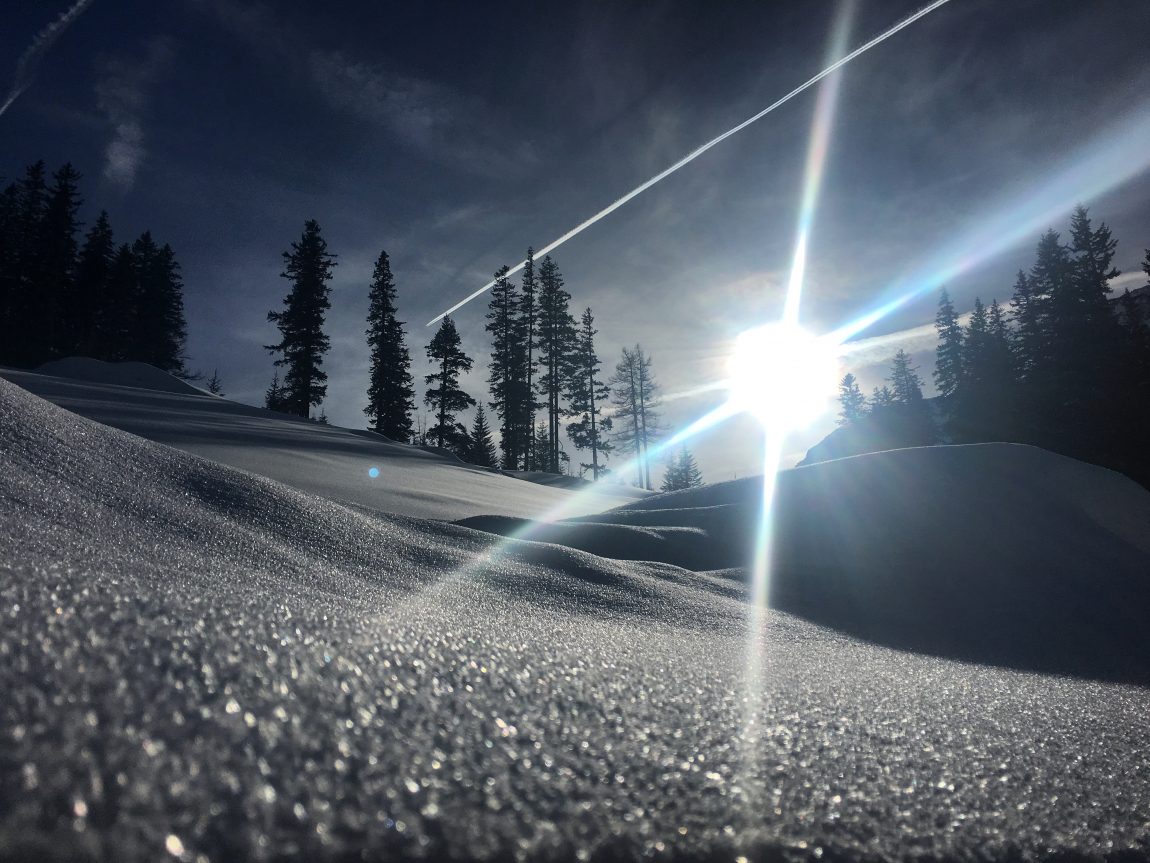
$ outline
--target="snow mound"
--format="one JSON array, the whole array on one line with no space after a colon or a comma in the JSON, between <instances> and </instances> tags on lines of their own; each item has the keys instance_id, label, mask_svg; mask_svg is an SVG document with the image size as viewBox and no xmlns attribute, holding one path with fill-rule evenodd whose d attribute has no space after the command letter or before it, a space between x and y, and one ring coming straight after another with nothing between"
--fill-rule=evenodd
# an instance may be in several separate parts
<instances>
[{"instance_id":1,"label":"snow mound","mask_svg":"<svg viewBox=\"0 0 1150 863\"><path fill-rule=\"evenodd\" d=\"M69 357L43 363L36 371L41 374L97 383L146 389L161 392L194 395L207 395L204 391L175 376L147 363L134 361L108 362L86 357Z\"/></svg>"},{"instance_id":2,"label":"snow mound","mask_svg":"<svg viewBox=\"0 0 1150 863\"><path fill-rule=\"evenodd\" d=\"M633 497L622 488L606 485L576 497L572 491L520 481L461 462L456 456L393 441L369 431L341 429L207 395L153 369L182 389L128 387L96 379L82 380L4 369L3 376L35 394L84 417L181 450L282 482L294 488L377 513L390 512L429 518L457 519L487 513L533 518L568 503L575 514L601 511ZM87 368L92 361L66 361L64 366ZM99 364L95 371L106 371L122 364Z\"/></svg>"},{"instance_id":3,"label":"snow mound","mask_svg":"<svg viewBox=\"0 0 1150 863\"><path fill-rule=\"evenodd\" d=\"M1031 669L1124 679L1150 679L1150 636L1144 621L1150 618L1150 493L1122 475L1032 447L1005 443L892 450L798 468L780 473L774 511L771 605L878 643L953 657ZM760 519L762 480L752 478L647 498L609 512L535 526L516 519L478 518L463 523L493 533L559 543L615 559L658 561L698 571L749 567Z\"/></svg>"},{"instance_id":4,"label":"snow mound","mask_svg":"<svg viewBox=\"0 0 1150 863\"><path fill-rule=\"evenodd\" d=\"M815 847L828 859L894 859L911 847L921 859L1079 859L1104 846L1120 857L1147 853L1144 801L1150 798L1150 690L966 665L869 645L778 612L751 617L734 572L698 574L668 565L609 560L553 544L500 542L490 534L425 519L372 515L79 417L0 380L0 860L533 859L805 859ZM730 485L609 514L609 518L666 521L676 512L739 505L751 488Z\"/></svg>"}]
</instances>

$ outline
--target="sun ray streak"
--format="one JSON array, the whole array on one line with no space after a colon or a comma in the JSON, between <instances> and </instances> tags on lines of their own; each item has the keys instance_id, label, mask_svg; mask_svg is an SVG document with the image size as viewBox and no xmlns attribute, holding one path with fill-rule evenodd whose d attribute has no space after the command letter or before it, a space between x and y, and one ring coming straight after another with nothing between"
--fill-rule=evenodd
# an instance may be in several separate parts
<instances>
[{"instance_id":1,"label":"sun ray streak","mask_svg":"<svg viewBox=\"0 0 1150 863\"><path fill-rule=\"evenodd\" d=\"M817 207L842 76L841 71L826 77L818 92L807 155L792 264L785 296L783 319L785 323L797 325L802 291L805 275L808 245ZM853 16L854 4L847 2L837 18L828 54L828 60L841 55L845 49Z\"/></svg>"},{"instance_id":2,"label":"sun ray streak","mask_svg":"<svg viewBox=\"0 0 1150 863\"><path fill-rule=\"evenodd\" d=\"M723 141L766 116L847 64L948 2L950 0L935 0L933 2L847 54L753 116L700 146L670 166L635 188L558 238L541 248L535 253L536 257L542 257L565 243L664 179L699 157ZM492 280L428 322L427 326L433 325L444 317L453 313L494 286L496 280ZM523 260L510 269L506 275L512 275L520 271L527 263Z\"/></svg>"},{"instance_id":3,"label":"sun ray streak","mask_svg":"<svg viewBox=\"0 0 1150 863\"><path fill-rule=\"evenodd\" d=\"M922 295L940 288L952 279L1003 252L1044 229L1078 203L1097 198L1150 168L1150 102L1145 102L1049 175L1020 194L1015 192L975 218L972 228L960 234L958 241L944 248L917 271L895 283L884 293L892 298L834 331L827 337L839 343L849 340Z\"/></svg>"}]
</instances>

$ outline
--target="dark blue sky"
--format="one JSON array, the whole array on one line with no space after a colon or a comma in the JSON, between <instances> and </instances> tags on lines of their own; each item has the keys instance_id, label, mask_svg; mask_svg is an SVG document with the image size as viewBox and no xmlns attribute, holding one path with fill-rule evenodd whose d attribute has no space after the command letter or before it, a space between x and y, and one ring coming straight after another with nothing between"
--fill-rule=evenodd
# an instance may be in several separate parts
<instances>
[{"instance_id":1,"label":"dark blue sky","mask_svg":"<svg viewBox=\"0 0 1150 863\"><path fill-rule=\"evenodd\" d=\"M285 292L280 255L308 218L317 219L339 261L330 324L328 415L337 423L361 426L367 359L362 334L371 264L382 247L391 255L417 374L425 373L423 322L487 280L499 264L517 262L528 244L540 246L700 144L757 111L821 68L838 3L358 3L94 0L45 54L31 85L0 119L0 173L11 176L32 160L71 161L84 173L85 219L106 207L121 240L148 228L175 248L185 275L191 367L220 370L229 396L256 403L272 374L271 358L260 347L275 337L265 318ZM972 230L992 217L1064 228L1069 213L1046 212L1037 196L1084 202L1116 231L1121 269L1133 271L1150 241L1149 141L1130 141L1129 124L1148 117L1150 5L1142 0L955 0L845 68L810 254L804 321L818 330L836 325L887 297L893 280L932 265L943 248L976 263L948 281L960 308L967 311L975 296L1007 298L1015 269L1028 266L1038 230L995 250ZM599 323L601 353L612 365L623 343L643 342L668 395L691 391L719 378L729 342L740 330L778 314L791 248L815 94L813 90L723 144L555 253L577 311L592 305ZM9 75L30 43L68 5L16 0L0 33L0 70ZM756 445L750 425L740 421L697 445L702 468L714 480L754 469ZM861 0L849 42L856 45L918 8L918 2ZM921 351L930 345L913 333L874 344L851 361L869 388L899 338ZM870 335L908 330L933 318L934 291L879 324ZM467 349L484 365L483 300L456 315ZM715 393L669 399L665 418L678 425L713 405ZM1115 147L1112 170L1053 179L1107 143ZM481 391L482 370L469 381L474 395Z\"/></svg>"}]
</instances>

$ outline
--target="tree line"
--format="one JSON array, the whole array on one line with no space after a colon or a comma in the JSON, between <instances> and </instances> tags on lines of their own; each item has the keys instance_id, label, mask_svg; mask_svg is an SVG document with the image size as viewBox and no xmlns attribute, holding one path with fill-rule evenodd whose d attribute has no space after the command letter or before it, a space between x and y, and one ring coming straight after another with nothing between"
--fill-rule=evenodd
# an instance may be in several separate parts
<instances>
[{"instance_id":1,"label":"tree line","mask_svg":"<svg viewBox=\"0 0 1150 863\"><path fill-rule=\"evenodd\" d=\"M1127 289L1118 299L1110 298L1110 281L1121 274L1113 265L1117 242L1105 222L1095 227L1086 208L1079 206L1071 217L1068 243L1052 228L1039 238L1032 267L1017 273L1007 309L993 297L988 307L978 297L964 326L945 288L941 293L935 323L938 340L933 378L939 395L933 412L922 395L922 382L904 350L897 353L886 384L866 399L852 373L840 382L840 423L849 425L864 421L893 434L902 445L1004 441L1031 444L1117 470L1150 487L1150 455L1145 444L1150 434L1150 334L1145 303ZM1149 249L1141 269L1150 277Z\"/></svg>"},{"instance_id":2,"label":"tree line","mask_svg":"<svg viewBox=\"0 0 1150 863\"><path fill-rule=\"evenodd\" d=\"M379 254L368 289L369 309L365 334L371 360L365 412L373 430L394 440L437 446L475 464L515 471L570 472L570 458L563 444L564 431L573 448L590 458L578 467L597 481L609 473L606 461L617 448L634 457L640 486L652 488L650 452L661 433L659 388L650 357L640 345L624 349L613 374L604 378L595 343L594 314L588 307L577 321L570 309L572 299L556 262L548 255L537 263L530 248L519 282L511 281L507 266L497 270L484 325L491 341L486 402L463 390L460 380L475 364L464 351L454 320L446 316L425 349L428 365L423 402L431 411L430 425L417 416L412 362L404 323L399 318L397 289L386 250ZM283 277L291 283L281 308L267 313L281 335L279 341L265 348L275 356L276 373L264 399L268 408L307 417L325 399L327 388L322 359L331 346L324 329L336 256L329 251L318 223L309 219L299 240L283 253ZM689 453L683 452L667 471L676 488L701 484L701 476ZM498 448L486 410L490 408L498 425ZM459 418L473 407L475 411L470 429Z\"/></svg>"},{"instance_id":3,"label":"tree line","mask_svg":"<svg viewBox=\"0 0 1150 863\"><path fill-rule=\"evenodd\" d=\"M130 243L117 244L107 212L102 210L81 240L79 173L67 163L49 176L44 161L28 166L20 179L7 184L0 193L0 363L29 369L56 358L79 355L110 361L139 360L177 375L188 376L184 363L186 329L180 268L170 245L157 242L148 230Z\"/></svg>"}]
</instances>

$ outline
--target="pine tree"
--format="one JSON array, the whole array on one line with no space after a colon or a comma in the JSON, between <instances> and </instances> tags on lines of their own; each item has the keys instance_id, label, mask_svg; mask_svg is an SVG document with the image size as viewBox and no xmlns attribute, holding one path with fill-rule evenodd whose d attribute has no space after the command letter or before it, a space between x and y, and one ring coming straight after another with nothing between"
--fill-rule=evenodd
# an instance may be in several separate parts
<instances>
[{"instance_id":1,"label":"pine tree","mask_svg":"<svg viewBox=\"0 0 1150 863\"><path fill-rule=\"evenodd\" d=\"M406 442L410 439L412 428L411 416L414 409L414 388L410 368L411 360L405 341L404 324L397 319L397 295L386 251L381 251L376 263L369 292L369 304L367 340L370 349L371 363L367 406L363 411L372 421L372 429L396 441Z\"/></svg>"},{"instance_id":2,"label":"pine tree","mask_svg":"<svg viewBox=\"0 0 1150 863\"><path fill-rule=\"evenodd\" d=\"M1041 364L1044 355L1045 337L1040 299L1035 296L1029 278L1023 271L1019 270L1014 287L1010 316L1015 325L1013 341L1016 371L1021 379L1029 381L1033 379Z\"/></svg>"},{"instance_id":3,"label":"pine tree","mask_svg":"<svg viewBox=\"0 0 1150 863\"><path fill-rule=\"evenodd\" d=\"M892 363L891 374L887 379L891 385L894 403L904 405L912 405L923 400L921 377L918 376L916 367L912 367L910 356L902 349L898 349Z\"/></svg>"},{"instance_id":4,"label":"pine tree","mask_svg":"<svg viewBox=\"0 0 1150 863\"><path fill-rule=\"evenodd\" d=\"M426 350L429 361L438 369L424 378L428 387L425 394L425 403L436 410L436 424L427 430L427 435L438 447L453 450L466 457L466 446L467 432L464 426L456 420L456 413L476 405L475 400L459 388L459 377L462 372L471 370L473 362L460 348L461 341L453 321L445 316L440 327Z\"/></svg>"},{"instance_id":5,"label":"pine tree","mask_svg":"<svg viewBox=\"0 0 1150 863\"><path fill-rule=\"evenodd\" d=\"M922 382L908 354L900 348L892 361L891 374L887 379L890 383L890 396L893 403L879 414L889 433L904 446L918 446L934 443L934 427L932 418L922 393Z\"/></svg>"},{"instance_id":6,"label":"pine tree","mask_svg":"<svg viewBox=\"0 0 1150 863\"><path fill-rule=\"evenodd\" d=\"M615 442L634 454L640 487L653 489L647 451L660 432L658 386L653 377L650 357L645 354L639 344L632 350L624 348L621 359L608 383L612 389L612 402L621 421L614 426Z\"/></svg>"},{"instance_id":7,"label":"pine tree","mask_svg":"<svg viewBox=\"0 0 1150 863\"><path fill-rule=\"evenodd\" d=\"M31 362L39 363L72 351L61 325L62 312L72 295L77 253L78 211L81 203L78 188L80 175L70 164L66 164L53 174L53 186L48 190L43 216L39 228L37 256L39 260L37 269L40 282L36 291L29 299L23 324L36 344Z\"/></svg>"},{"instance_id":8,"label":"pine tree","mask_svg":"<svg viewBox=\"0 0 1150 863\"><path fill-rule=\"evenodd\" d=\"M539 392L547 414L548 446L542 462L548 472L559 473L561 420L562 415L561 400L571 375L571 362L576 340L575 322L568 310L570 295L564 288L562 277L552 258L548 256L543 259L539 274L538 305L539 333L538 338L540 374L538 381Z\"/></svg>"},{"instance_id":9,"label":"pine tree","mask_svg":"<svg viewBox=\"0 0 1150 863\"><path fill-rule=\"evenodd\" d=\"M330 348L330 340L323 331L326 311L330 308L329 293L335 256L329 253L319 225L315 220L307 220L300 241L291 243L291 250L283 253L285 269L281 276L291 282L292 287L284 299L284 311L269 311L268 320L275 323L281 334L281 342L265 347L269 352L281 354L275 365L287 367L284 383L286 410L297 415L307 417L311 407L321 404L326 395L326 373L321 370L323 357Z\"/></svg>"},{"instance_id":10,"label":"pine tree","mask_svg":"<svg viewBox=\"0 0 1150 863\"><path fill-rule=\"evenodd\" d=\"M214 369L211 377L208 381L206 385L209 392L215 395L223 396L224 394L222 386L222 381L219 376L218 369Z\"/></svg>"},{"instance_id":11,"label":"pine tree","mask_svg":"<svg viewBox=\"0 0 1150 863\"><path fill-rule=\"evenodd\" d=\"M184 376L183 353L186 335L183 307L182 283L179 274L179 266L169 245L158 247L147 230L131 247L136 271L136 296L128 345L125 349L128 358L148 363L176 375Z\"/></svg>"},{"instance_id":12,"label":"pine tree","mask_svg":"<svg viewBox=\"0 0 1150 863\"><path fill-rule=\"evenodd\" d=\"M28 367L41 362L44 354L42 333L36 330L32 323L36 319L40 302L39 293L45 280L41 229L47 207L48 196L44 161L39 161L27 167L24 176L17 185L16 209L11 240L13 244L15 264L12 274L7 331L3 333L0 345L4 361L14 365Z\"/></svg>"},{"instance_id":13,"label":"pine tree","mask_svg":"<svg viewBox=\"0 0 1150 863\"><path fill-rule=\"evenodd\" d=\"M593 480L598 481L604 469L599 465L599 456L608 454L613 448L606 436L611 431L613 423L610 417L601 417L602 405L610 397L610 389L599 377L601 362L595 351L594 340L597 331L593 327L594 320L591 309L587 308L582 315L581 327L578 332L571 373L568 386L569 415L581 417L578 421L568 424L567 429L568 436L576 450L591 450L592 460L589 464L582 464L581 469L591 469Z\"/></svg>"},{"instance_id":14,"label":"pine tree","mask_svg":"<svg viewBox=\"0 0 1150 863\"><path fill-rule=\"evenodd\" d=\"M535 433L535 379L536 359L534 351L537 345L538 321L537 284L534 265L534 250L529 247L526 254L526 261L523 270L519 299L518 322L518 333L521 398L519 422L527 444L524 463L532 466L527 469L535 469L536 459L535 446L538 439Z\"/></svg>"},{"instance_id":15,"label":"pine tree","mask_svg":"<svg viewBox=\"0 0 1150 863\"><path fill-rule=\"evenodd\" d=\"M497 467L499 462L498 456L486 419L482 404L478 404L469 437L470 447L468 461L473 464L484 467Z\"/></svg>"},{"instance_id":16,"label":"pine tree","mask_svg":"<svg viewBox=\"0 0 1150 863\"><path fill-rule=\"evenodd\" d=\"M102 210L92 227L88 232L80 249L71 294L65 303L62 313L61 326L69 353L94 357L98 351L97 338L99 318L109 302L109 282L116 251L112 229L106 212Z\"/></svg>"},{"instance_id":17,"label":"pine tree","mask_svg":"<svg viewBox=\"0 0 1150 863\"><path fill-rule=\"evenodd\" d=\"M866 398L861 392L857 379L853 374L848 372L840 381L838 398L840 403L839 425L850 425L859 421L867 412Z\"/></svg>"},{"instance_id":18,"label":"pine tree","mask_svg":"<svg viewBox=\"0 0 1150 863\"><path fill-rule=\"evenodd\" d=\"M526 447L523 425L524 354L519 313L521 302L517 289L507 276L509 268L503 265L495 274L485 328L492 338L492 349L488 380L492 397L490 405L500 419L500 432L503 468L516 471L522 463Z\"/></svg>"},{"instance_id":19,"label":"pine tree","mask_svg":"<svg viewBox=\"0 0 1150 863\"><path fill-rule=\"evenodd\" d=\"M265 393L265 401L264 405L266 409L279 412L286 412L285 396L277 370L273 375L273 380L269 386Z\"/></svg>"},{"instance_id":20,"label":"pine tree","mask_svg":"<svg viewBox=\"0 0 1150 863\"><path fill-rule=\"evenodd\" d=\"M9 183L0 194L0 365L13 362L13 330L16 325L16 303L19 291L19 187L14 183Z\"/></svg>"},{"instance_id":21,"label":"pine tree","mask_svg":"<svg viewBox=\"0 0 1150 863\"><path fill-rule=\"evenodd\" d=\"M699 487L704 485L701 472L698 468L694 458L685 445L680 451L678 455L669 461L660 490L664 492L668 492Z\"/></svg>"},{"instance_id":22,"label":"pine tree","mask_svg":"<svg viewBox=\"0 0 1150 863\"><path fill-rule=\"evenodd\" d=\"M947 291L943 289L940 294L939 307L935 321L938 343L936 350L936 367L933 373L934 380L940 395L944 398L949 398L957 390L962 377L962 332L957 314Z\"/></svg>"},{"instance_id":23,"label":"pine tree","mask_svg":"<svg viewBox=\"0 0 1150 863\"><path fill-rule=\"evenodd\" d=\"M93 326L92 343L92 354L95 358L107 361L119 361L134 359L130 352L132 346L131 338L134 331L136 303L138 288L138 275L132 248L126 244L122 244L115 253L109 270L102 303L97 309Z\"/></svg>"},{"instance_id":24,"label":"pine tree","mask_svg":"<svg viewBox=\"0 0 1150 863\"><path fill-rule=\"evenodd\" d=\"M876 415L880 415L894 406L895 402L894 396L889 387L884 385L880 388L874 388L870 401L870 412Z\"/></svg>"}]
</instances>

